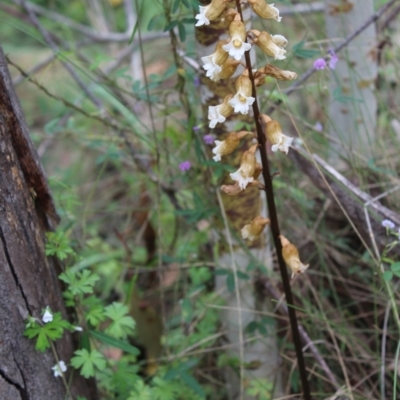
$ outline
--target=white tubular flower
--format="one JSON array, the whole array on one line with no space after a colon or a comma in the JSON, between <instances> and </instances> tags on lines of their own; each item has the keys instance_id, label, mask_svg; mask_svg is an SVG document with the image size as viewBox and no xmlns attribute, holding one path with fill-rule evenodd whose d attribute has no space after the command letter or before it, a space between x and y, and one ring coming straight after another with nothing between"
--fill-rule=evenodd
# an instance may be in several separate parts
<instances>
[{"instance_id":1,"label":"white tubular flower","mask_svg":"<svg viewBox=\"0 0 400 400\"><path fill-rule=\"evenodd\" d=\"M255 172L257 161L256 163L255 153L258 147L258 144L255 144L248 150L243 153L241 161L240 168L235 172L230 174L230 176L233 180L238 182L239 188L243 190L250 183L254 180L253 176Z\"/></svg>"},{"instance_id":2,"label":"white tubular flower","mask_svg":"<svg viewBox=\"0 0 400 400\"><path fill-rule=\"evenodd\" d=\"M199 6L200 13L194 17L198 20L195 26L209 25L211 21L216 19L222 14L226 7L228 0L213 0L208 6L202 7L204 6Z\"/></svg>"},{"instance_id":3,"label":"white tubular flower","mask_svg":"<svg viewBox=\"0 0 400 400\"><path fill-rule=\"evenodd\" d=\"M237 148L239 144L241 139L247 135L255 136L252 132L244 131L234 132L229 133L225 140L221 141L217 140L214 141L217 146L212 149L212 153L216 155L213 157L214 161L220 161L222 156L229 155Z\"/></svg>"},{"instance_id":4,"label":"white tubular flower","mask_svg":"<svg viewBox=\"0 0 400 400\"><path fill-rule=\"evenodd\" d=\"M53 373L54 373L54 377L62 376L62 375L65 371L66 373L67 367L64 361L61 360L61 361L52 367Z\"/></svg>"},{"instance_id":5,"label":"white tubular flower","mask_svg":"<svg viewBox=\"0 0 400 400\"><path fill-rule=\"evenodd\" d=\"M287 136L283 134L280 124L274 120L270 120L266 125L266 134L268 139L271 143L272 146L271 149L273 152L280 151L287 154L292 143L293 138Z\"/></svg>"},{"instance_id":6,"label":"white tubular flower","mask_svg":"<svg viewBox=\"0 0 400 400\"><path fill-rule=\"evenodd\" d=\"M267 224L270 224L270 220L267 218L263 218L262 216L258 216L253 219L251 223L246 225L242 228L241 232L243 239L247 239L251 241L252 241L261 234Z\"/></svg>"},{"instance_id":7,"label":"white tubular flower","mask_svg":"<svg viewBox=\"0 0 400 400\"><path fill-rule=\"evenodd\" d=\"M275 35L275 41L269 33L264 31L260 33L260 32L256 30L250 31L255 34L256 38L255 37L254 41L261 49L266 55L273 57L277 60L282 60L286 58L285 54L286 50L276 43L282 44L285 43L287 44L287 40L283 36L279 35Z\"/></svg>"},{"instance_id":8,"label":"white tubular flower","mask_svg":"<svg viewBox=\"0 0 400 400\"><path fill-rule=\"evenodd\" d=\"M201 59L204 64L202 69L206 70L206 76L211 78L211 80L215 80L222 71L222 66L229 56L223 49L222 46L228 43L228 40L218 41L214 53L208 56L202 57Z\"/></svg>"},{"instance_id":9,"label":"white tubular flower","mask_svg":"<svg viewBox=\"0 0 400 400\"><path fill-rule=\"evenodd\" d=\"M244 54L244 52L250 50L251 46L249 43L245 43L246 37L246 30L244 25L240 18L240 14L236 14L234 19L229 26L230 42L222 47L224 50L230 54L228 55L232 57L236 60L240 60Z\"/></svg>"},{"instance_id":10,"label":"white tubular flower","mask_svg":"<svg viewBox=\"0 0 400 400\"><path fill-rule=\"evenodd\" d=\"M286 264L288 265L292 272L292 278L297 274L305 272L308 268L310 264L304 264L300 261L299 254L297 247L290 243L288 239L287 239L282 235L280 235L279 238L281 242L282 248L282 255Z\"/></svg>"},{"instance_id":11,"label":"white tubular flower","mask_svg":"<svg viewBox=\"0 0 400 400\"><path fill-rule=\"evenodd\" d=\"M232 107L229 103L233 96L231 95L227 95L224 99L222 104L215 106L209 106L208 113L208 119L210 120L209 127L214 129L218 122L219 123L225 122L226 118L233 113L233 109Z\"/></svg>"},{"instance_id":12,"label":"white tubular flower","mask_svg":"<svg viewBox=\"0 0 400 400\"><path fill-rule=\"evenodd\" d=\"M234 112L239 112L242 114L247 114L250 106L255 102L255 98L251 96L252 92L252 85L250 80L248 76L243 74L236 79L235 85L237 92L233 98L228 103L234 108Z\"/></svg>"},{"instance_id":13,"label":"white tubular flower","mask_svg":"<svg viewBox=\"0 0 400 400\"><path fill-rule=\"evenodd\" d=\"M279 15L279 11L275 6L274 8L274 3L270 4L270 5L265 2L265 0L248 0L254 11L254 12L262 18L267 19L274 19L280 22L282 18Z\"/></svg>"},{"instance_id":14,"label":"white tubular flower","mask_svg":"<svg viewBox=\"0 0 400 400\"><path fill-rule=\"evenodd\" d=\"M282 47L286 47L288 43L288 40L282 35L277 34L275 35L271 35L271 38L272 40L277 46Z\"/></svg>"},{"instance_id":15,"label":"white tubular flower","mask_svg":"<svg viewBox=\"0 0 400 400\"><path fill-rule=\"evenodd\" d=\"M42 321L45 323L51 322L53 319L53 315L49 307L46 307L45 311L42 318Z\"/></svg>"}]
</instances>

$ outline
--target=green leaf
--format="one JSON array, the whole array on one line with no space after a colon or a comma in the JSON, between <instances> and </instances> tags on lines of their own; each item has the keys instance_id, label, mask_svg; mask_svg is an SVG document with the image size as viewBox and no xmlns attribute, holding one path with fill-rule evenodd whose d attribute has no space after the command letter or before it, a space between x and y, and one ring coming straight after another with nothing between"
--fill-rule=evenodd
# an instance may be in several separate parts
<instances>
[{"instance_id":1,"label":"green leaf","mask_svg":"<svg viewBox=\"0 0 400 400\"><path fill-rule=\"evenodd\" d=\"M205 398L205 394L204 391L200 385L191 375L186 372L182 372L180 375L180 376L184 383L198 395L203 398Z\"/></svg>"},{"instance_id":2,"label":"green leaf","mask_svg":"<svg viewBox=\"0 0 400 400\"><path fill-rule=\"evenodd\" d=\"M168 24L167 25L164 29L164 32L169 31L173 29L178 25L179 21L175 20L173 21L172 21Z\"/></svg>"},{"instance_id":3,"label":"green leaf","mask_svg":"<svg viewBox=\"0 0 400 400\"><path fill-rule=\"evenodd\" d=\"M71 360L71 365L77 369L81 368L80 374L86 378L94 376L95 368L101 371L106 367L106 360L102 354L95 350L89 351L85 349L75 351L75 355Z\"/></svg>"},{"instance_id":4,"label":"green leaf","mask_svg":"<svg viewBox=\"0 0 400 400\"><path fill-rule=\"evenodd\" d=\"M386 281L391 281L393 277L393 272L389 271L385 271L383 274L383 279Z\"/></svg>"},{"instance_id":5,"label":"green leaf","mask_svg":"<svg viewBox=\"0 0 400 400\"><path fill-rule=\"evenodd\" d=\"M100 341L113 347L119 348L125 352L135 356L139 356L140 352L137 348L133 346L128 343L114 338L101 332L96 331L92 330L89 330L90 335L94 338Z\"/></svg>"},{"instance_id":6,"label":"green leaf","mask_svg":"<svg viewBox=\"0 0 400 400\"><path fill-rule=\"evenodd\" d=\"M292 50L293 50L294 55L300 58L313 58L321 53L318 50L304 49L305 42L303 39L302 41L293 46Z\"/></svg>"},{"instance_id":7,"label":"green leaf","mask_svg":"<svg viewBox=\"0 0 400 400\"><path fill-rule=\"evenodd\" d=\"M241 271L237 271L237 277L240 279L245 280L249 280L250 278L250 276L248 274Z\"/></svg>"},{"instance_id":8,"label":"green leaf","mask_svg":"<svg viewBox=\"0 0 400 400\"><path fill-rule=\"evenodd\" d=\"M229 292L234 292L235 288L235 281L233 273L229 273L229 274L226 281L227 287Z\"/></svg>"},{"instance_id":9,"label":"green leaf","mask_svg":"<svg viewBox=\"0 0 400 400\"><path fill-rule=\"evenodd\" d=\"M171 9L172 14L176 13L177 9L178 10L181 0L174 0L174 2Z\"/></svg>"},{"instance_id":10,"label":"green leaf","mask_svg":"<svg viewBox=\"0 0 400 400\"><path fill-rule=\"evenodd\" d=\"M186 38L186 29L183 23L180 22L178 25L179 39L180 37L181 42L184 42Z\"/></svg>"},{"instance_id":11,"label":"green leaf","mask_svg":"<svg viewBox=\"0 0 400 400\"><path fill-rule=\"evenodd\" d=\"M390 268L391 268L391 271L395 276L400 277L400 262L396 262L392 264Z\"/></svg>"},{"instance_id":12,"label":"green leaf","mask_svg":"<svg viewBox=\"0 0 400 400\"><path fill-rule=\"evenodd\" d=\"M43 326L36 322L30 323L28 328L25 328L24 335L31 339L37 337L36 345L35 346L36 350L43 352L50 347L50 341L55 341L63 336L64 329L68 329L72 326L70 323L62 319L60 311L53 314L53 320L43 325Z\"/></svg>"},{"instance_id":13,"label":"green leaf","mask_svg":"<svg viewBox=\"0 0 400 400\"><path fill-rule=\"evenodd\" d=\"M112 320L111 324L106 328L106 333L116 338L126 338L128 334L132 333L135 326L135 322L131 316L127 315L129 311L127 306L117 302L115 302L110 305L106 307L104 315Z\"/></svg>"},{"instance_id":14,"label":"green leaf","mask_svg":"<svg viewBox=\"0 0 400 400\"><path fill-rule=\"evenodd\" d=\"M69 285L68 289L74 296L79 294L92 293L93 291L93 287L96 281L100 279L98 275L92 273L88 270L84 270L80 272L76 273L70 270L65 271L67 272L62 273L58 278L63 281Z\"/></svg>"},{"instance_id":15,"label":"green leaf","mask_svg":"<svg viewBox=\"0 0 400 400\"><path fill-rule=\"evenodd\" d=\"M66 259L67 255L73 253L73 249L70 247L68 239L63 231L58 229L57 231L53 232L47 232L46 235L48 241L45 246L45 252L47 256L55 256L61 260Z\"/></svg>"},{"instance_id":16,"label":"green leaf","mask_svg":"<svg viewBox=\"0 0 400 400\"><path fill-rule=\"evenodd\" d=\"M138 380L135 385L135 389L130 393L130 398L129 396L128 400L153 400L152 391L150 387L143 382L143 380Z\"/></svg>"},{"instance_id":17,"label":"green leaf","mask_svg":"<svg viewBox=\"0 0 400 400\"><path fill-rule=\"evenodd\" d=\"M165 26L165 18L164 14L157 14L152 17L149 22L148 25L147 29L150 31L154 30L158 30Z\"/></svg>"}]
</instances>

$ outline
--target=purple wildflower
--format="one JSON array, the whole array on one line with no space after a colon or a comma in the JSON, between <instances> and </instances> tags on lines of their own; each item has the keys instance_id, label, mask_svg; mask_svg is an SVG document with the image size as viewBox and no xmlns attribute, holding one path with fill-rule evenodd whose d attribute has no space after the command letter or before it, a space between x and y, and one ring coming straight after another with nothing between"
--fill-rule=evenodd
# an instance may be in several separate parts
<instances>
[{"instance_id":1,"label":"purple wildflower","mask_svg":"<svg viewBox=\"0 0 400 400\"><path fill-rule=\"evenodd\" d=\"M213 144L214 140L214 136L210 134L208 134L203 136L203 141L204 139L205 144L209 145Z\"/></svg>"},{"instance_id":2,"label":"purple wildflower","mask_svg":"<svg viewBox=\"0 0 400 400\"><path fill-rule=\"evenodd\" d=\"M200 78L201 77L197 76L193 79L193 83L195 87L199 87L200 85Z\"/></svg>"},{"instance_id":3,"label":"purple wildflower","mask_svg":"<svg viewBox=\"0 0 400 400\"><path fill-rule=\"evenodd\" d=\"M339 59L338 58L336 54L333 50L329 50L328 53L330 54L329 67L330 69L334 70Z\"/></svg>"},{"instance_id":4,"label":"purple wildflower","mask_svg":"<svg viewBox=\"0 0 400 400\"><path fill-rule=\"evenodd\" d=\"M191 164L190 161L187 160L179 164L179 169L183 172L187 171L191 168Z\"/></svg>"},{"instance_id":5,"label":"purple wildflower","mask_svg":"<svg viewBox=\"0 0 400 400\"><path fill-rule=\"evenodd\" d=\"M391 220L386 219L384 220L383 220L381 224L382 224L383 227L390 229L394 229L395 225Z\"/></svg>"},{"instance_id":6,"label":"purple wildflower","mask_svg":"<svg viewBox=\"0 0 400 400\"><path fill-rule=\"evenodd\" d=\"M200 128L197 124L196 126L193 126L193 131L196 132L200 130Z\"/></svg>"},{"instance_id":7,"label":"purple wildflower","mask_svg":"<svg viewBox=\"0 0 400 400\"><path fill-rule=\"evenodd\" d=\"M315 123L314 128L316 131L321 132L323 131L323 124L322 126L321 121L320 123L319 121Z\"/></svg>"},{"instance_id":8,"label":"purple wildflower","mask_svg":"<svg viewBox=\"0 0 400 400\"><path fill-rule=\"evenodd\" d=\"M322 58L320 58L314 61L314 68L317 70L321 70L325 69L326 65L326 61Z\"/></svg>"}]
</instances>

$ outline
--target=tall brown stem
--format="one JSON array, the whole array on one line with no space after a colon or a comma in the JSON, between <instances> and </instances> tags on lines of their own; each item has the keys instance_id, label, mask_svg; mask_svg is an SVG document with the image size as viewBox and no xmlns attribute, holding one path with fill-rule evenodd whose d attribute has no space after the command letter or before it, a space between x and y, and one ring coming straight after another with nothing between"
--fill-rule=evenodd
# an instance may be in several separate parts
<instances>
[{"instance_id":1,"label":"tall brown stem","mask_svg":"<svg viewBox=\"0 0 400 400\"><path fill-rule=\"evenodd\" d=\"M245 56L246 64L252 85L252 96L256 99L252 105L256 127L258 141L260 145L260 152L263 171L262 172L265 184L265 189L269 214L271 231L274 243L276 249L278 262L284 290L288 307L289 318L291 326L294 345L296 353L299 371L303 389L303 395L305 400L311 400L311 396L303 354L301 340L298 327L296 312L294 306L294 302L287 270L282 254L282 248L279 237L280 235L277 212L274 197L272 181L270 172L266 147L266 138L260 120L260 115L255 84L252 70L252 66L249 53L246 51ZM240 0L236 0L237 9L243 19Z\"/></svg>"}]
</instances>

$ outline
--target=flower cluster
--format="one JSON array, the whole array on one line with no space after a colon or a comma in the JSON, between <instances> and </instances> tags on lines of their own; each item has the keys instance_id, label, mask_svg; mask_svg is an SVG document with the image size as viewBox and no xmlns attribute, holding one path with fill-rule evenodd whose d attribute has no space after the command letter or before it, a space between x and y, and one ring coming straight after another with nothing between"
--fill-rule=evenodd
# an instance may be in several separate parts
<instances>
[{"instance_id":1,"label":"flower cluster","mask_svg":"<svg viewBox=\"0 0 400 400\"><path fill-rule=\"evenodd\" d=\"M217 43L213 53L208 56L202 57L203 68L207 77L216 82L222 80L231 78L236 72L235 93L227 94L221 104L210 106L208 112L209 128L213 129L220 123L224 123L233 113L248 114L252 105L256 100L255 88L264 84L266 76L285 81L296 79L298 75L291 71L282 70L270 64L251 72L247 69L243 70L241 61L246 52L250 50L253 45L257 45L266 55L274 60L282 60L286 58L286 48L288 41L284 36L264 31L253 30L247 31L240 14L229 5L230 0L212 0L210 4L204 7L200 6L200 13L196 15L196 26L208 25L211 21L221 22L229 29L229 37ZM251 187L264 188L263 184L257 180L262 171L262 166L257 162L256 154L261 144L257 143L252 145L242 153L239 169L229 175L234 184L221 186L221 190L229 196L236 196ZM266 115L261 113L261 118L266 141L270 143L272 152L280 151L287 154L292 143L293 138L284 135L280 124ZM223 140L215 140L215 146L212 150L214 161L219 162L222 158L231 154L238 148L241 140L246 137L257 138L251 131L229 132ZM279 10L272 4L267 4L265 0L246 0L255 13L262 18L281 21ZM299 261L297 249L282 237L283 255L288 266L292 269L293 273L303 272L308 268ZM266 225L270 224L270 220L259 215L241 229L243 239L253 241L262 233ZM213 136L209 134L203 137L206 145L212 140Z\"/></svg>"},{"instance_id":2,"label":"flower cluster","mask_svg":"<svg viewBox=\"0 0 400 400\"><path fill-rule=\"evenodd\" d=\"M336 54L333 50L329 50L328 53L328 63L325 58L319 58L315 60L313 65L316 70L324 70L328 64L330 69L334 70L339 59L338 58Z\"/></svg>"}]
</instances>

